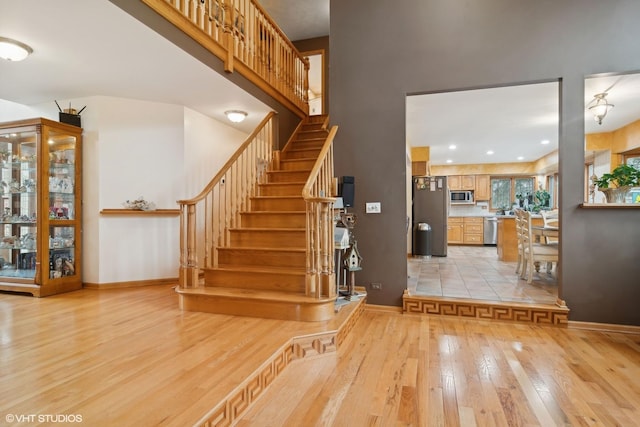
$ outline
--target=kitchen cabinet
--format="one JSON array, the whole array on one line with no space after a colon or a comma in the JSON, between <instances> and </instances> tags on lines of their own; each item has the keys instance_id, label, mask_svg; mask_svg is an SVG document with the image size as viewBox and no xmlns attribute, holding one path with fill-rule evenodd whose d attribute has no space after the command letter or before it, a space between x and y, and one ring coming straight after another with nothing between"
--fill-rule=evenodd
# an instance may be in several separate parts
<instances>
[{"instance_id":1,"label":"kitchen cabinet","mask_svg":"<svg viewBox=\"0 0 640 427\"><path fill-rule=\"evenodd\" d=\"M484 226L482 217L463 217L463 243L473 245L479 245L483 244L483 230Z\"/></svg>"},{"instance_id":2,"label":"kitchen cabinet","mask_svg":"<svg viewBox=\"0 0 640 427\"><path fill-rule=\"evenodd\" d=\"M35 296L44 296L82 288L81 261L81 136L82 128L45 119L31 119L0 124L0 216L0 290L29 293Z\"/></svg>"},{"instance_id":3,"label":"kitchen cabinet","mask_svg":"<svg viewBox=\"0 0 640 427\"><path fill-rule=\"evenodd\" d=\"M413 162L412 163L412 176L428 176L429 174L428 162L424 161L415 161Z\"/></svg>"},{"instance_id":4,"label":"kitchen cabinet","mask_svg":"<svg viewBox=\"0 0 640 427\"><path fill-rule=\"evenodd\" d=\"M462 217L449 217L447 227L447 238L448 244L464 244L463 233L464 225Z\"/></svg>"},{"instance_id":5,"label":"kitchen cabinet","mask_svg":"<svg viewBox=\"0 0 640 427\"><path fill-rule=\"evenodd\" d=\"M476 201L485 201L491 199L490 175L475 175L475 184L474 197Z\"/></svg>"},{"instance_id":6,"label":"kitchen cabinet","mask_svg":"<svg viewBox=\"0 0 640 427\"><path fill-rule=\"evenodd\" d=\"M456 191L457 190L470 190L475 191L475 175L452 175L448 177L448 183L450 190Z\"/></svg>"}]
</instances>

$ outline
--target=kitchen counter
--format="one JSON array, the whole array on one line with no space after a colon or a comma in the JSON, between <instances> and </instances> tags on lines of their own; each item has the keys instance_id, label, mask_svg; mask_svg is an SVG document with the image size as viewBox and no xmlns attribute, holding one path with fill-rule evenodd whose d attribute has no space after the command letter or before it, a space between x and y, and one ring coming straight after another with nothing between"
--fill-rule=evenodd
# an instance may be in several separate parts
<instances>
[{"instance_id":1,"label":"kitchen counter","mask_svg":"<svg viewBox=\"0 0 640 427\"><path fill-rule=\"evenodd\" d=\"M497 242L497 250L499 260L509 262L517 261L518 253L518 243L515 226L515 216L509 215L496 216L498 219ZM541 215L532 215L532 225L543 225L543 221Z\"/></svg>"}]
</instances>

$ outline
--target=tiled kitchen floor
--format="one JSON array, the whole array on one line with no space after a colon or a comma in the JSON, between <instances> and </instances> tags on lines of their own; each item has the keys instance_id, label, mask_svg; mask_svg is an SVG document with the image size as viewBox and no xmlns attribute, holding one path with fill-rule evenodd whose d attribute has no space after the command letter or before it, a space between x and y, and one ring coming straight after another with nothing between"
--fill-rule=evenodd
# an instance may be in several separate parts
<instances>
[{"instance_id":1,"label":"tiled kitchen floor","mask_svg":"<svg viewBox=\"0 0 640 427\"><path fill-rule=\"evenodd\" d=\"M546 268L542 267L540 273L534 273L533 282L529 284L514 273L516 262L502 262L498 260L496 248L491 246L448 246L448 257L414 258L408 258L408 289L410 294L415 295L454 297L506 302L555 304L558 292L555 271L547 275Z\"/></svg>"}]
</instances>

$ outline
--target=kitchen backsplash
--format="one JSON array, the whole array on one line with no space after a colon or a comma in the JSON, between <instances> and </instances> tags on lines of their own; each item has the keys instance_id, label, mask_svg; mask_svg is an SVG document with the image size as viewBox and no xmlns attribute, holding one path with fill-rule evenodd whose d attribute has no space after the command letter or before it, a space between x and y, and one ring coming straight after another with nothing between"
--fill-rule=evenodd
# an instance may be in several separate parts
<instances>
[{"instance_id":1,"label":"kitchen backsplash","mask_svg":"<svg viewBox=\"0 0 640 427\"><path fill-rule=\"evenodd\" d=\"M474 205L451 205L449 212L449 216L483 216L490 215L491 213L488 208L488 202L478 202Z\"/></svg>"}]
</instances>

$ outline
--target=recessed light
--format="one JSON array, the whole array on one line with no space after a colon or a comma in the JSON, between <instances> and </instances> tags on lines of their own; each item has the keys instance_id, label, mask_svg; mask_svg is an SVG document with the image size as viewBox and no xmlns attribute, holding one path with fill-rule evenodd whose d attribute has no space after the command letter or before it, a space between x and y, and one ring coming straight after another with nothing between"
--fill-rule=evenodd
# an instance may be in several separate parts
<instances>
[{"instance_id":1,"label":"recessed light","mask_svg":"<svg viewBox=\"0 0 640 427\"><path fill-rule=\"evenodd\" d=\"M522 160L525 158L523 156L519 156L518 155L517 160Z\"/></svg>"},{"instance_id":2,"label":"recessed light","mask_svg":"<svg viewBox=\"0 0 640 427\"><path fill-rule=\"evenodd\" d=\"M493 155L494 153L494 151L490 150L485 153L488 155Z\"/></svg>"},{"instance_id":3,"label":"recessed light","mask_svg":"<svg viewBox=\"0 0 640 427\"><path fill-rule=\"evenodd\" d=\"M450 151L451 150L455 150L457 148L456 145L453 144L449 146Z\"/></svg>"},{"instance_id":4,"label":"recessed light","mask_svg":"<svg viewBox=\"0 0 640 427\"><path fill-rule=\"evenodd\" d=\"M451 163L454 162L450 159L447 159L446 162L447 163Z\"/></svg>"},{"instance_id":5,"label":"recessed light","mask_svg":"<svg viewBox=\"0 0 640 427\"><path fill-rule=\"evenodd\" d=\"M542 139L541 144L546 145L550 143L550 141L548 140L543 140Z\"/></svg>"}]
</instances>

